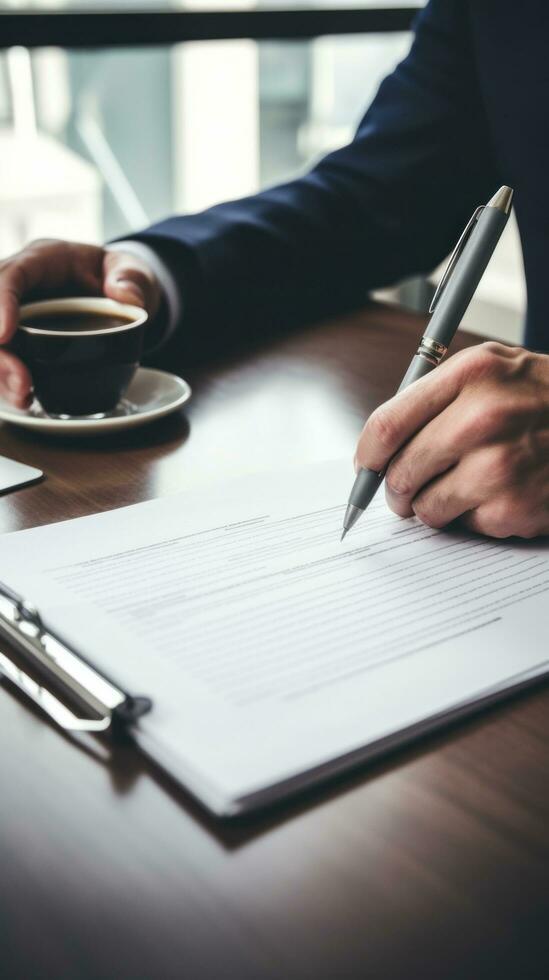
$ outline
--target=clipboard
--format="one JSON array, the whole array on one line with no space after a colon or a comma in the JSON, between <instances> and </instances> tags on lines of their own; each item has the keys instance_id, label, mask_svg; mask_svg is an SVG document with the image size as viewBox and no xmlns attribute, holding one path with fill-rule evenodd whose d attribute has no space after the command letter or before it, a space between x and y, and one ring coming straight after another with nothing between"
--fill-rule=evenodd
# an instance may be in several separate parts
<instances>
[{"instance_id":1,"label":"clipboard","mask_svg":"<svg viewBox=\"0 0 549 980\"><path fill-rule=\"evenodd\" d=\"M123 690L98 670L54 632L48 629L34 605L0 582L0 634L23 659L30 664L41 681L35 680L4 652L0 652L0 674L37 705L50 719L67 732L114 733L135 722L152 708L151 699L141 696L134 696ZM53 692L57 689L86 709L77 715Z\"/></svg>"},{"instance_id":2,"label":"clipboard","mask_svg":"<svg viewBox=\"0 0 549 980\"><path fill-rule=\"evenodd\" d=\"M260 809L361 765L503 698L549 674L546 611L549 588L549 551L545 543L513 546L466 535L442 535L413 522L404 524L378 502L378 521L352 549L341 549L332 535L340 510L341 464L335 460L296 469L290 495L285 474L248 476L226 488L220 520L211 521L219 504L219 489L201 489L2 536L2 569L0 587L0 671L9 687L77 743L125 731L132 746L217 817L230 818ZM359 601L365 589L375 598L365 605Z\"/></svg>"}]
</instances>

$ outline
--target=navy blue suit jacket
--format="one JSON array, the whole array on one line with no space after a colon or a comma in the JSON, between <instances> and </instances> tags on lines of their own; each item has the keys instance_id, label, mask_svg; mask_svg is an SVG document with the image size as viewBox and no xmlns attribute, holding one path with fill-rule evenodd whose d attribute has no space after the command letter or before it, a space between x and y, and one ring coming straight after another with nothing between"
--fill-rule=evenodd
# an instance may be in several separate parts
<instances>
[{"instance_id":1,"label":"navy blue suit jacket","mask_svg":"<svg viewBox=\"0 0 549 980\"><path fill-rule=\"evenodd\" d=\"M418 18L411 53L383 83L350 144L326 157L307 175L248 198L214 207L203 213L170 218L135 236L158 250L185 284L186 312L185 329L178 331L169 346L217 347L236 333L256 336L278 326L288 327L363 305L367 291L434 268L450 250L474 208L504 183L514 186L516 211L523 245L528 291L527 346L549 351L548 279L549 239L549 3L542 0L432 0ZM218 147L220 168L223 164L223 147Z\"/></svg>"}]
</instances>

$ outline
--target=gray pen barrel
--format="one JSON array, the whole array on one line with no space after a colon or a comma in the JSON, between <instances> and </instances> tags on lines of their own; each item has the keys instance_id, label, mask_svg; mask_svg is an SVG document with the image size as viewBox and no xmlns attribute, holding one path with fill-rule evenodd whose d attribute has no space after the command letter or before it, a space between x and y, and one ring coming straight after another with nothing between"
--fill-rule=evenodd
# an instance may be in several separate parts
<instances>
[{"instance_id":1,"label":"gray pen barrel","mask_svg":"<svg viewBox=\"0 0 549 980\"><path fill-rule=\"evenodd\" d=\"M399 387L398 392L402 391L413 383L431 372L436 366L435 362L430 361L423 357L416 354L413 358Z\"/></svg>"},{"instance_id":2,"label":"gray pen barrel","mask_svg":"<svg viewBox=\"0 0 549 980\"><path fill-rule=\"evenodd\" d=\"M383 481L384 475L365 468L361 468L358 473L354 482L349 499L348 504L363 510L369 505Z\"/></svg>"},{"instance_id":3,"label":"gray pen barrel","mask_svg":"<svg viewBox=\"0 0 549 980\"><path fill-rule=\"evenodd\" d=\"M442 289L422 342L421 349L426 341L433 341L442 346L437 359L429 356L429 346L424 352L427 356L415 354L399 388L400 392L432 371L451 342L467 309L507 222L512 192L509 188L501 188L510 195L507 210L501 210L499 206L486 206L480 214L452 272ZM349 499L344 526L346 530L356 522L360 512L366 509L383 481L384 475L368 469L362 468L357 475Z\"/></svg>"},{"instance_id":4,"label":"gray pen barrel","mask_svg":"<svg viewBox=\"0 0 549 980\"><path fill-rule=\"evenodd\" d=\"M482 211L472 234L465 246L462 254L437 303L427 329L430 338L448 347L469 305L509 216L498 208L486 206Z\"/></svg>"}]
</instances>

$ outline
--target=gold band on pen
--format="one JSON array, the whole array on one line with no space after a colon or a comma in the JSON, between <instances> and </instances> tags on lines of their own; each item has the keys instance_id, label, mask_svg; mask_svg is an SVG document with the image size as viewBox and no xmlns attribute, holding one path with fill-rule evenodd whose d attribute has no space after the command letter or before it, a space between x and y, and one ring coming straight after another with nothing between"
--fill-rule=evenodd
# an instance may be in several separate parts
<instances>
[{"instance_id":1,"label":"gold band on pen","mask_svg":"<svg viewBox=\"0 0 549 980\"><path fill-rule=\"evenodd\" d=\"M423 336L417 351L417 356L420 356L436 366L438 365L447 352L447 347L446 347L428 336Z\"/></svg>"}]
</instances>

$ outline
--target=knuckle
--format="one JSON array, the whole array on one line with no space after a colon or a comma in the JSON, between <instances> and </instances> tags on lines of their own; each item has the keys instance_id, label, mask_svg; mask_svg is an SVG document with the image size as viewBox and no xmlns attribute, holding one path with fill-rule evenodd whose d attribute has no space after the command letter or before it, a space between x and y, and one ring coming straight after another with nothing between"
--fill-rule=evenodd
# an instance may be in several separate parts
<instances>
[{"instance_id":1,"label":"knuckle","mask_svg":"<svg viewBox=\"0 0 549 980\"><path fill-rule=\"evenodd\" d=\"M28 252L35 251L43 247L46 240L42 238L36 238L27 243L23 252Z\"/></svg>"},{"instance_id":2,"label":"knuckle","mask_svg":"<svg viewBox=\"0 0 549 980\"><path fill-rule=\"evenodd\" d=\"M492 481L496 484L504 484L508 483L511 477L514 477L519 467L518 454L513 446L509 444L500 444L492 449L490 466Z\"/></svg>"},{"instance_id":3,"label":"knuckle","mask_svg":"<svg viewBox=\"0 0 549 980\"><path fill-rule=\"evenodd\" d=\"M398 441L398 424L393 412L386 406L381 406L372 413L366 427L366 431L373 441L378 446L383 450L391 450Z\"/></svg>"},{"instance_id":4,"label":"knuckle","mask_svg":"<svg viewBox=\"0 0 549 980\"><path fill-rule=\"evenodd\" d=\"M479 345L481 350L484 351L485 355L492 357L496 356L498 359L506 355L508 348L506 345L496 341L486 341Z\"/></svg>"},{"instance_id":5,"label":"knuckle","mask_svg":"<svg viewBox=\"0 0 549 980\"><path fill-rule=\"evenodd\" d=\"M24 250L13 254L3 259L0 263L0 273L11 272L16 268L18 264L21 260L24 255Z\"/></svg>"},{"instance_id":6,"label":"knuckle","mask_svg":"<svg viewBox=\"0 0 549 980\"><path fill-rule=\"evenodd\" d=\"M486 466L489 479L491 484L497 486L506 486L513 481L520 469L521 458L521 453L515 444L499 444L493 448L489 454Z\"/></svg>"},{"instance_id":7,"label":"knuckle","mask_svg":"<svg viewBox=\"0 0 549 980\"><path fill-rule=\"evenodd\" d=\"M41 250L46 247L50 247L52 245L57 244L57 240L43 237L45 238L37 238L30 241L27 245L23 251L33 252Z\"/></svg>"},{"instance_id":8,"label":"knuckle","mask_svg":"<svg viewBox=\"0 0 549 980\"><path fill-rule=\"evenodd\" d=\"M504 346L496 342L488 341L468 349L464 353L462 362L468 376L476 380L486 377L491 377L499 372L503 361L503 354Z\"/></svg>"},{"instance_id":9,"label":"knuckle","mask_svg":"<svg viewBox=\"0 0 549 980\"><path fill-rule=\"evenodd\" d=\"M490 511L483 507L469 513L465 522L468 527L476 533L490 537L497 537L498 535L494 533L495 525L492 519Z\"/></svg>"},{"instance_id":10,"label":"knuckle","mask_svg":"<svg viewBox=\"0 0 549 980\"><path fill-rule=\"evenodd\" d=\"M390 487L386 484L385 491L386 500L389 507L395 514L402 518L407 518L413 516L414 512L411 506L410 500L406 497L402 496L396 496L391 493Z\"/></svg>"},{"instance_id":11,"label":"knuckle","mask_svg":"<svg viewBox=\"0 0 549 980\"><path fill-rule=\"evenodd\" d=\"M477 397L471 402L470 410L466 416L466 425L477 440L485 440L502 433L507 427L511 411L510 407L506 399L492 391L484 395Z\"/></svg>"},{"instance_id":12,"label":"knuckle","mask_svg":"<svg viewBox=\"0 0 549 980\"><path fill-rule=\"evenodd\" d=\"M387 485L392 492L404 496L410 493L411 489L411 481L410 468L404 457L392 461L387 471L386 478Z\"/></svg>"},{"instance_id":13,"label":"knuckle","mask_svg":"<svg viewBox=\"0 0 549 980\"><path fill-rule=\"evenodd\" d=\"M121 254L117 261L112 264L111 271L112 277L116 280L143 281L145 278L142 268L127 255Z\"/></svg>"},{"instance_id":14,"label":"knuckle","mask_svg":"<svg viewBox=\"0 0 549 980\"><path fill-rule=\"evenodd\" d=\"M477 526L480 531L488 536L501 539L521 534L522 512L521 501L510 494L506 494L492 501L479 511L477 521Z\"/></svg>"},{"instance_id":15,"label":"knuckle","mask_svg":"<svg viewBox=\"0 0 549 980\"><path fill-rule=\"evenodd\" d=\"M38 251L42 250L47 246L58 243L52 239L38 238L30 241L21 249L3 259L0 263L0 270L10 269L11 270L24 266L25 262Z\"/></svg>"},{"instance_id":16,"label":"knuckle","mask_svg":"<svg viewBox=\"0 0 549 980\"><path fill-rule=\"evenodd\" d=\"M138 266L126 266L120 274L128 273L127 274L128 279L134 283L146 293L150 289L153 280L152 273L149 273L144 267Z\"/></svg>"},{"instance_id":17,"label":"knuckle","mask_svg":"<svg viewBox=\"0 0 549 980\"><path fill-rule=\"evenodd\" d=\"M512 536L516 533L517 529L512 509L509 504L503 504L495 507L494 511L491 516L492 530L492 536L503 539Z\"/></svg>"},{"instance_id":18,"label":"knuckle","mask_svg":"<svg viewBox=\"0 0 549 980\"><path fill-rule=\"evenodd\" d=\"M536 524L531 521L530 522L522 524L519 529L515 531L515 535L524 539L532 539L538 537L542 533Z\"/></svg>"},{"instance_id":19,"label":"knuckle","mask_svg":"<svg viewBox=\"0 0 549 980\"><path fill-rule=\"evenodd\" d=\"M10 259L5 261L0 269L2 276L2 283L3 291L14 295L23 293L25 285L24 257L24 252L21 252Z\"/></svg>"},{"instance_id":20,"label":"knuckle","mask_svg":"<svg viewBox=\"0 0 549 980\"><path fill-rule=\"evenodd\" d=\"M107 249L107 255L108 265L111 269L115 270L118 275L122 272L127 272L133 276L140 276L144 279L149 279L155 276L150 266L145 259L128 251L116 249L110 250Z\"/></svg>"},{"instance_id":21,"label":"knuckle","mask_svg":"<svg viewBox=\"0 0 549 980\"><path fill-rule=\"evenodd\" d=\"M439 529L443 527L448 523L443 514L443 503L438 492L434 490L430 490L429 492L418 495L411 504L415 515L426 525L435 529Z\"/></svg>"}]
</instances>

